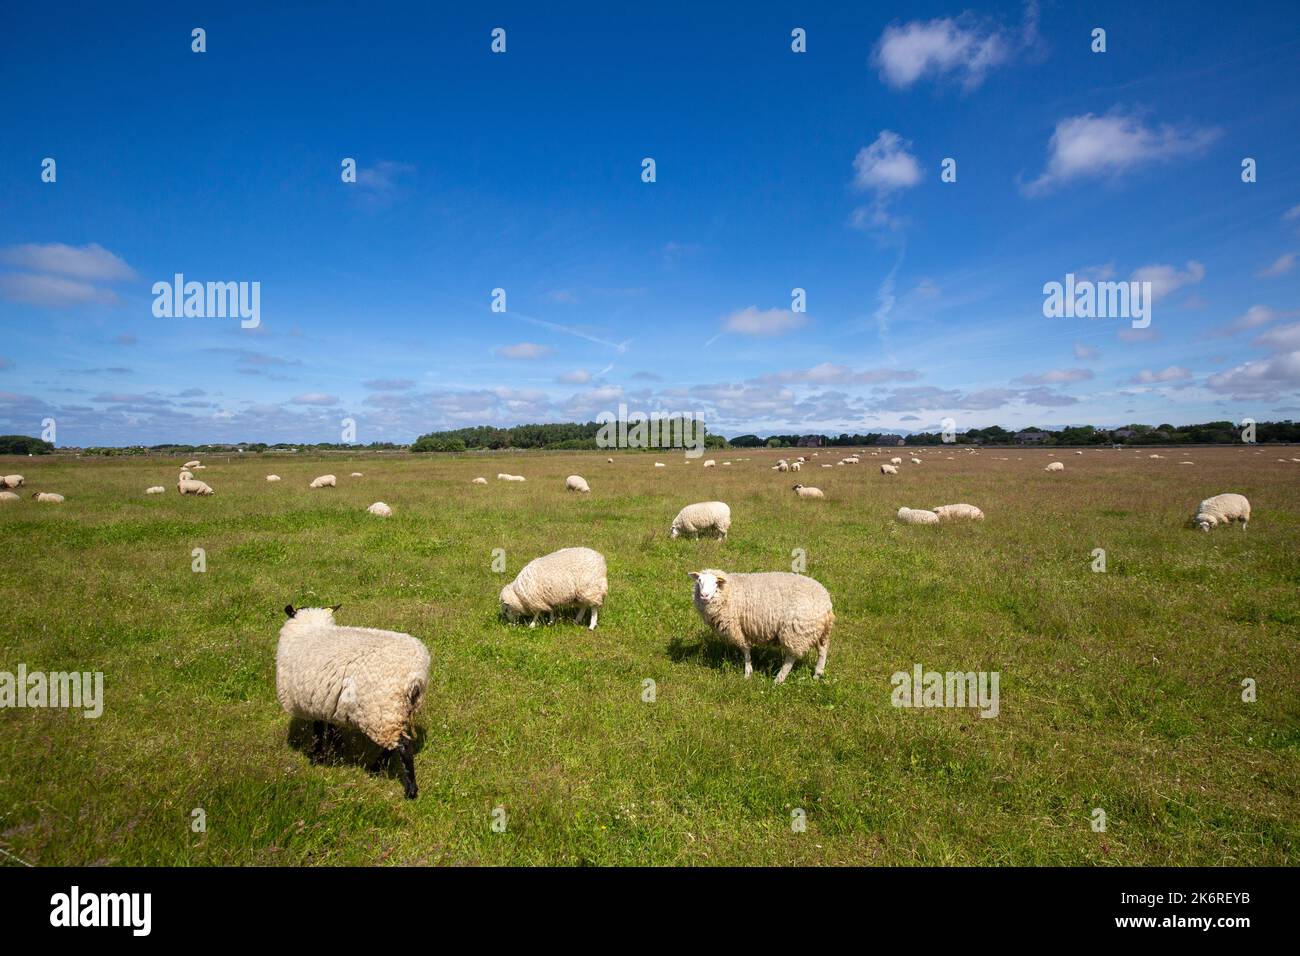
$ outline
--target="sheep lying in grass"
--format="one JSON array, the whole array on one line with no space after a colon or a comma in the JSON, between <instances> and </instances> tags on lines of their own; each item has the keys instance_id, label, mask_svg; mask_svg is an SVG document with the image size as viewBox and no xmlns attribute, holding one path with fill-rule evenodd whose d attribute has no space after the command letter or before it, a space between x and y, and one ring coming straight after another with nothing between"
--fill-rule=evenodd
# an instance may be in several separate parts
<instances>
[{"instance_id":1,"label":"sheep lying in grass","mask_svg":"<svg viewBox=\"0 0 1300 956\"><path fill-rule=\"evenodd\" d=\"M165 486L152 486L147 488L145 494L150 495L161 494L165 493Z\"/></svg>"},{"instance_id":2,"label":"sheep lying in grass","mask_svg":"<svg viewBox=\"0 0 1300 956\"><path fill-rule=\"evenodd\" d=\"M0 488L17 488L25 485L25 479L22 475L14 474L0 477Z\"/></svg>"},{"instance_id":3,"label":"sheep lying in grass","mask_svg":"<svg viewBox=\"0 0 1300 956\"><path fill-rule=\"evenodd\" d=\"M180 480L177 486L178 491L182 496L187 495L210 496L214 494L213 489L204 482L192 479Z\"/></svg>"},{"instance_id":4,"label":"sheep lying in grass","mask_svg":"<svg viewBox=\"0 0 1300 956\"><path fill-rule=\"evenodd\" d=\"M566 478L566 490L569 491L584 493L589 493L590 489L587 483L583 477L578 475L571 475Z\"/></svg>"},{"instance_id":5,"label":"sheep lying in grass","mask_svg":"<svg viewBox=\"0 0 1300 956\"><path fill-rule=\"evenodd\" d=\"M801 498L811 498L820 499L824 498L824 494L820 488L813 487L796 484L793 489L797 496Z\"/></svg>"},{"instance_id":6,"label":"sheep lying in grass","mask_svg":"<svg viewBox=\"0 0 1300 956\"><path fill-rule=\"evenodd\" d=\"M318 489L327 487L332 488L336 487L337 479L333 474L329 474L320 476L312 480L309 486L312 489Z\"/></svg>"},{"instance_id":7,"label":"sheep lying in grass","mask_svg":"<svg viewBox=\"0 0 1300 956\"><path fill-rule=\"evenodd\" d=\"M896 513L896 518L900 523L919 525L935 525L940 523L940 516L932 511L902 507Z\"/></svg>"},{"instance_id":8,"label":"sheep lying in grass","mask_svg":"<svg viewBox=\"0 0 1300 956\"><path fill-rule=\"evenodd\" d=\"M1064 470L1064 464L1058 461L1052 461L1044 469L1045 471L1052 472L1060 472Z\"/></svg>"},{"instance_id":9,"label":"sheep lying in grass","mask_svg":"<svg viewBox=\"0 0 1300 956\"><path fill-rule=\"evenodd\" d=\"M689 573L694 583L693 604L703 620L720 638L743 650L746 679L752 676L751 647L758 645L778 645L784 653L784 662L775 680L778 685L785 680L794 664L816 645L819 651L814 677L819 678L824 673L834 615L829 594L820 583L806 576L785 572L746 574L708 569Z\"/></svg>"},{"instance_id":10,"label":"sheep lying in grass","mask_svg":"<svg viewBox=\"0 0 1300 956\"><path fill-rule=\"evenodd\" d=\"M521 482L527 480L522 476L515 475L504 473L497 473L497 480L513 482Z\"/></svg>"},{"instance_id":11,"label":"sheep lying in grass","mask_svg":"<svg viewBox=\"0 0 1300 956\"><path fill-rule=\"evenodd\" d=\"M55 493L49 493L39 492L31 495L37 502L52 503L62 503L66 500L63 495Z\"/></svg>"},{"instance_id":12,"label":"sheep lying in grass","mask_svg":"<svg viewBox=\"0 0 1300 956\"><path fill-rule=\"evenodd\" d=\"M697 536L706 533L715 533L724 540L728 534L731 522L730 508L726 503L718 501L693 503L682 508L672 522L669 536L674 539L682 535Z\"/></svg>"},{"instance_id":13,"label":"sheep lying in grass","mask_svg":"<svg viewBox=\"0 0 1300 956\"><path fill-rule=\"evenodd\" d=\"M385 503L381 501L374 503L367 508L367 512L373 515L387 518L392 516L392 508Z\"/></svg>"},{"instance_id":14,"label":"sheep lying in grass","mask_svg":"<svg viewBox=\"0 0 1300 956\"><path fill-rule=\"evenodd\" d=\"M0 491L0 501L15 501L20 500L18 495L9 491Z\"/></svg>"},{"instance_id":15,"label":"sheep lying in grass","mask_svg":"<svg viewBox=\"0 0 1300 956\"><path fill-rule=\"evenodd\" d=\"M578 547L563 549L535 559L524 566L514 580L500 591L501 611L512 624L525 617L530 618L530 627L534 627L543 613L552 621L556 612L572 608L577 608L576 622L581 624L584 613L590 613L589 630L596 629L599 611L608 593L606 563L603 555L589 548Z\"/></svg>"},{"instance_id":16,"label":"sheep lying in grass","mask_svg":"<svg viewBox=\"0 0 1300 956\"><path fill-rule=\"evenodd\" d=\"M471 484L480 485L484 485L488 484L486 477L475 477L471 482Z\"/></svg>"},{"instance_id":17,"label":"sheep lying in grass","mask_svg":"<svg viewBox=\"0 0 1300 956\"><path fill-rule=\"evenodd\" d=\"M917 465L921 464L922 462L921 458L912 457L910 460L912 464Z\"/></svg>"},{"instance_id":18,"label":"sheep lying in grass","mask_svg":"<svg viewBox=\"0 0 1300 956\"><path fill-rule=\"evenodd\" d=\"M716 461L712 459L704 460L703 467L706 468L711 468L716 466Z\"/></svg>"},{"instance_id":19,"label":"sheep lying in grass","mask_svg":"<svg viewBox=\"0 0 1300 956\"><path fill-rule=\"evenodd\" d=\"M898 475L898 469L893 464L883 463L880 466L880 471L882 475Z\"/></svg>"},{"instance_id":20,"label":"sheep lying in grass","mask_svg":"<svg viewBox=\"0 0 1300 956\"><path fill-rule=\"evenodd\" d=\"M292 716L313 721L313 759L322 756L326 724L357 729L382 749L381 763L396 753L401 757L402 780L406 798L413 799L418 795L414 764L414 716L422 704L427 690L430 656L424 644L409 634L370 628L338 626L333 619L338 607L294 609L290 604L285 609L288 619L280 631L276 660L276 694L284 710Z\"/></svg>"},{"instance_id":21,"label":"sheep lying in grass","mask_svg":"<svg viewBox=\"0 0 1300 956\"><path fill-rule=\"evenodd\" d=\"M278 475L273 474L269 474L264 478L268 482L278 482L282 480Z\"/></svg>"},{"instance_id":22,"label":"sheep lying in grass","mask_svg":"<svg viewBox=\"0 0 1300 956\"><path fill-rule=\"evenodd\" d=\"M655 468L663 468L667 466L663 463L659 462L655 462L654 465Z\"/></svg>"},{"instance_id":23,"label":"sheep lying in grass","mask_svg":"<svg viewBox=\"0 0 1300 956\"><path fill-rule=\"evenodd\" d=\"M615 460L611 457L607 459L607 463L611 463L611 465L614 461Z\"/></svg>"},{"instance_id":24,"label":"sheep lying in grass","mask_svg":"<svg viewBox=\"0 0 1300 956\"><path fill-rule=\"evenodd\" d=\"M897 466L903 463L902 457L892 457L890 460L890 464Z\"/></svg>"},{"instance_id":25,"label":"sheep lying in grass","mask_svg":"<svg viewBox=\"0 0 1300 956\"><path fill-rule=\"evenodd\" d=\"M1218 494L1202 501L1193 519L1193 523L1202 530L1208 532L1211 528L1221 524L1230 524L1234 521L1241 521L1242 530L1246 530L1251 514L1251 505L1243 495L1232 493Z\"/></svg>"},{"instance_id":26,"label":"sheep lying in grass","mask_svg":"<svg viewBox=\"0 0 1300 956\"><path fill-rule=\"evenodd\" d=\"M184 469L191 469L195 468L200 467L201 463L199 460L190 460L183 464L182 467Z\"/></svg>"},{"instance_id":27,"label":"sheep lying in grass","mask_svg":"<svg viewBox=\"0 0 1300 956\"><path fill-rule=\"evenodd\" d=\"M984 513L978 507L968 504L961 503L949 505L940 506L933 509L940 519L946 521L963 519L968 520L984 520Z\"/></svg>"}]
</instances>

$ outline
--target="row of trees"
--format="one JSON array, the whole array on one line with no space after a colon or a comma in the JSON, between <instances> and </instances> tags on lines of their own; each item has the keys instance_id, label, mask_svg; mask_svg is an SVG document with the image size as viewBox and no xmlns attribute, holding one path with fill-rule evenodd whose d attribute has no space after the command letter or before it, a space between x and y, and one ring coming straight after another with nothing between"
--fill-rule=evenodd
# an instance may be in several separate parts
<instances>
[{"instance_id":1,"label":"row of trees","mask_svg":"<svg viewBox=\"0 0 1300 956\"><path fill-rule=\"evenodd\" d=\"M615 426L594 422L580 423L558 423L519 425L512 428L501 428L482 426L435 432L420 436L410 447L412 452L456 452L469 450L522 449L595 449L599 447L598 438L602 430L608 431ZM704 431L704 447L713 448L727 447L724 436L707 434L707 427Z\"/></svg>"},{"instance_id":2,"label":"row of trees","mask_svg":"<svg viewBox=\"0 0 1300 956\"><path fill-rule=\"evenodd\" d=\"M42 455L51 453L55 448L52 444L39 438L20 435L2 435L0 439L0 454L19 455Z\"/></svg>"}]
</instances>

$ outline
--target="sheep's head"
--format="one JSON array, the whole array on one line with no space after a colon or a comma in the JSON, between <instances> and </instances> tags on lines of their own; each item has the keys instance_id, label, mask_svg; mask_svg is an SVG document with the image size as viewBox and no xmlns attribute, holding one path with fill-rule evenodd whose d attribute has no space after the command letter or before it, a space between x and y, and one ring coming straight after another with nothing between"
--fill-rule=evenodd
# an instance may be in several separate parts
<instances>
[{"instance_id":1,"label":"sheep's head","mask_svg":"<svg viewBox=\"0 0 1300 956\"><path fill-rule=\"evenodd\" d=\"M500 592L501 613L513 624L525 615L522 603L514 591L513 584L506 584Z\"/></svg>"},{"instance_id":2,"label":"sheep's head","mask_svg":"<svg viewBox=\"0 0 1300 956\"><path fill-rule=\"evenodd\" d=\"M724 592L728 581L727 575L722 571L714 569L707 569L700 572L688 572L694 583L694 597L697 603L706 604L712 601Z\"/></svg>"},{"instance_id":3,"label":"sheep's head","mask_svg":"<svg viewBox=\"0 0 1300 956\"><path fill-rule=\"evenodd\" d=\"M1193 520L1194 525L1207 533L1217 522L1214 516L1202 513L1198 513Z\"/></svg>"},{"instance_id":4,"label":"sheep's head","mask_svg":"<svg viewBox=\"0 0 1300 956\"><path fill-rule=\"evenodd\" d=\"M797 484L791 487L796 492L800 491L803 487L801 484Z\"/></svg>"},{"instance_id":5,"label":"sheep's head","mask_svg":"<svg viewBox=\"0 0 1300 956\"><path fill-rule=\"evenodd\" d=\"M680 530L677 525L673 525L670 531L670 537L674 539L679 537Z\"/></svg>"},{"instance_id":6,"label":"sheep's head","mask_svg":"<svg viewBox=\"0 0 1300 956\"><path fill-rule=\"evenodd\" d=\"M341 608L341 604L323 608L301 608L295 609L292 604L287 604L284 609L286 616L297 623L310 625L317 624L334 624L334 614Z\"/></svg>"}]
</instances>

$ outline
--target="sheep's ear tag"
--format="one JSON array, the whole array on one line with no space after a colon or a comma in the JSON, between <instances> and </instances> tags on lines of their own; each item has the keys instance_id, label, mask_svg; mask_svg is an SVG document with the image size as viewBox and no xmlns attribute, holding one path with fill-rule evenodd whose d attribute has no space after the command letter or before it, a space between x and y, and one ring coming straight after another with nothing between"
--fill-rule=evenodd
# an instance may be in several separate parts
<instances>
[{"instance_id":1,"label":"sheep's ear tag","mask_svg":"<svg viewBox=\"0 0 1300 956\"><path fill-rule=\"evenodd\" d=\"M295 616L295 610L291 603L285 606L284 610L287 617L292 618Z\"/></svg>"},{"instance_id":2,"label":"sheep's ear tag","mask_svg":"<svg viewBox=\"0 0 1300 956\"><path fill-rule=\"evenodd\" d=\"M341 607L341 603L331 606L331 611L333 612L337 612Z\"/></svg>"}]
</instances>

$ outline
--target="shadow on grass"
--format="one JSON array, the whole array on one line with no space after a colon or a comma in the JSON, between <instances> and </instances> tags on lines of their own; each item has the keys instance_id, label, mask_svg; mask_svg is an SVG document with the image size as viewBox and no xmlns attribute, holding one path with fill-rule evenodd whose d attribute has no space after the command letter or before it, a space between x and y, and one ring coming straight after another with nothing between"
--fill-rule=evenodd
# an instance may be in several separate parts
<instances>
[{"instance_id":1,"label":"shadow on grass","mask_svg":"<svg viewBox=\"0 0 1300 956\"><path fill-rule=\"evenodd\" d=\"M306 757L311 763L335 766L346 765L361 767L373 776L382 775L388 779L401 780L400 761L396 753L385 759L381 748L358 730L326 724L324 739L325 744L320 755L313 753L313 721L295 717L290 719L287 735L288 746ZM426 737L426 730L418 724L415 730L414 746L417 756L423 748Z\"/></svg>"},{"instance_id":2,"label":"shadow on grass","mask_svg":"<svg viewBox=\"0 0 1300 956\"><path fill-rule=\"evenodd\" d=\"M693 661L717 670L737 670L743 677L743 657L738 649L725 642L714 638L711 632L703 631L693 643L679 635L672 636L666 648L669 658L676 663ZM778 649L764 646L756 646L751 649L751 660L755 673L773 677L778 673L784 659L783 655Z\"/></svg>"}]
</instances>

